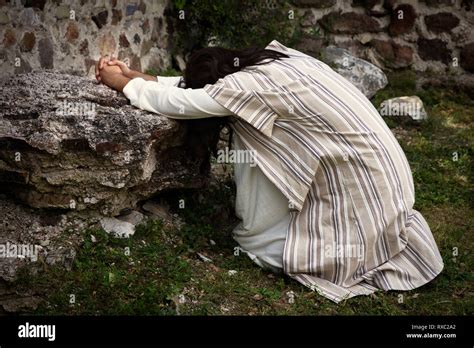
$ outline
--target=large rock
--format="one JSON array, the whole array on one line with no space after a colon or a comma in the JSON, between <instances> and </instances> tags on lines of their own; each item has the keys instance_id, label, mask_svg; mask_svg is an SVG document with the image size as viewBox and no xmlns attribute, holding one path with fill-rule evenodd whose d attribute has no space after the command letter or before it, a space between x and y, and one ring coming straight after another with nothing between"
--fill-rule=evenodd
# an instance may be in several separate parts
<instances>
[{"instance_id":1,"label":"large rock","mask_svg":"<svg viewBox=\"0 0 474 348\"><path fill-rule=\"evenodd\" d=\"M424 120L428 117L422 101L418 96L403 96L384 100L379 107L379 111L382 116L393 117L409 117L416 121Z\"/></svg>"},{"instance_id":2,"label":"large rock","mask_svg":"<svg viewBox=\"0 0 474 348\"><path fill-rule=\"evenodd\" d=\"M0 81L0 185L11 196L35 208L58 208L68 210L85 211L90 210L111 216L117 215L122 209L136 207L137 202L165 190L180 188L198 188L206 184L209 166L209 154L205 137L192 131L187 123L175 121L164 116L150 113L131 107L124 96L88 78L52 72L40 72L13 76Z\"/></svg>"},{"instance_id":3,"label":"large rock","mask_svg":"<svg viewBox=\"0 0 474 348\"><path fill-rule=\"evenodd\" d=\"M348 50L331 46L329 46L323 49L321 59L330 65L334 67L336 71L350 81L364 93L370 99L377 91L384 88L388 83L387 78L383 71L374 65L362 59L352 56Z\"/></svg>"}]
</instances>

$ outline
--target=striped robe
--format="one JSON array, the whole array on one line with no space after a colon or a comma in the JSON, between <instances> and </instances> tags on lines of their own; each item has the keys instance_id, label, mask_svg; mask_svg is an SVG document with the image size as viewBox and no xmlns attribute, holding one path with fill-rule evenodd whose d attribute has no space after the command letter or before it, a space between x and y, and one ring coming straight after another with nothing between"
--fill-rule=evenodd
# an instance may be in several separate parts
<instances>
[{"instance_id":1,"label":"striped robe","mask_svg":"<svg viewBox=\"0 0 474 348\"><path fill-rule=\"evenodd\" d=\"M321 61L273 41L266 47L291 56L265 65L249 67L221 79L213 85L206 85L205 90L212 98L234 113L230 125L247 149L255 152L257 165L268 178L288 198L291 216L283 256L283 269L286 274L335 302L358 295L371 293L378 289L409 290L421 286L436 277L443 268L443 262L429 227L422 215L414 209L414 187L411 171L405 155L394 136L370 101L352 84Z\"/></svg>"}]
</instances>

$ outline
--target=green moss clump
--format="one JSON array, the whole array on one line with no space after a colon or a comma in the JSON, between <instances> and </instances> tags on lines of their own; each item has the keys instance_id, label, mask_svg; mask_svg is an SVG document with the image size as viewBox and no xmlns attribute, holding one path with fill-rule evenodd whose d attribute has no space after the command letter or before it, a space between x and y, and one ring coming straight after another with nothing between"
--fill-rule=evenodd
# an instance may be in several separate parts
<instances>
[{"instance_id":1,"label":"green moss clump","mask_svg":"<svg viewBox=\"0 0 474 348\"><path fill-rule=\"evenodd\" d=\"M197 1L173 0L168 10L168 14L175 32L173 51L183 53L211 45L216 45L231 48L242 48L256 45L261 47L265 46L274 39L289 45L294 44L302 32L298 29L299 17L296 11L288 1L276 0L272 2L245 0L225 0L221 1L203 0Z\"/></svg>"}]
</instances>

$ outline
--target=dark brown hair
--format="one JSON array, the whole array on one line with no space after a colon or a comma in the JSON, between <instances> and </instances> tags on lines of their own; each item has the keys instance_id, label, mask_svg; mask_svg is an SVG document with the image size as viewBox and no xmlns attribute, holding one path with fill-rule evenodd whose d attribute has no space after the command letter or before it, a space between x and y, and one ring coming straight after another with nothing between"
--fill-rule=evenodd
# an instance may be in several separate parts
<instances>
[{"instance_id":1,"label":"dark brown hair","mask_svg":"<svg viewBox=\"0 0 474 348\"><path fill-rule=\"evenodd\" d=\"M201 88L208 84L213 84L225 76L239 71L249 66L266 64L272 61L287 57L287 55L273 50L256 48L251 48L240 50L235 50L218 47L210 47L201 49L191 54L187 62L183 80L184 86L180 87L196 89ZM220 131L226 123L227 118L221 117L216 118L210 118L188 121L191 125L187 137L189 149L195 158L202 158L203 155L212 153L216 154ZM210 162L201 163L200 170L203 173L209 170Z\"/></svg>"},{"instance_id":2,"label":"dark brown hair","mask_svg":"<svg viewBox=\"0 0 474 348\"><path fill-rule=\"evenodd\" d=\"M218 80L228 75L239 71L249 66L260 65L283 58L288 57L286 54L272 50L256 48L257 47L239 50L235 50L218 47L209 47L198 50L191 55L188 60L184 76L184 81L186 88L202 88L207 84L213 84Z\"/></svg>"}]
</instances>

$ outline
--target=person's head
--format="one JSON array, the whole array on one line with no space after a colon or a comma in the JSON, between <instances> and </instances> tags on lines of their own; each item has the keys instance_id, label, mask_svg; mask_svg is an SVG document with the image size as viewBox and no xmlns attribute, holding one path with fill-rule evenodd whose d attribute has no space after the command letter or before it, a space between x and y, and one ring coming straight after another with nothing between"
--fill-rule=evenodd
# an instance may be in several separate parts
<instances>
[{"instance_id":1,"label":"person's head","mask_svg":"<svg viewBox=\"0 0 474 348\"><path fill-rule=\"evenodd\" d=\"M213 84L225 76L236 72L249 66L265 64L288 56L282 53L273 50L253 48L241 50L234 50L217 47L210 47L197 50L189 57L184 74L184 83L185 87L195 89L202 88L207 84ZM226 118L221 117L201 119L186 121L192 124L186 137L189 147L190 155L199 158L205 158L204 152L216 154L220 130L226 123ZM201 172L208 172L210 167L209 161L204 161L201 165Z\"/></svg>"},{"instance_id":2,"label":"person's head","mask_svg":"<svg viewBox=\"0 0 474 348\"><path fill-rule=\"evenodd\" d=\"M236 72L249 66L265 64L272 61L287 57L285 54L272 50L267 49L251 48L240 50L235 50L218 47L209 47L198 50L192 53L187 62L184 74L184 81L186 88L202 88L207 84L214 84L216 81L225 76Z\"/></svg>"}]
</instances>

